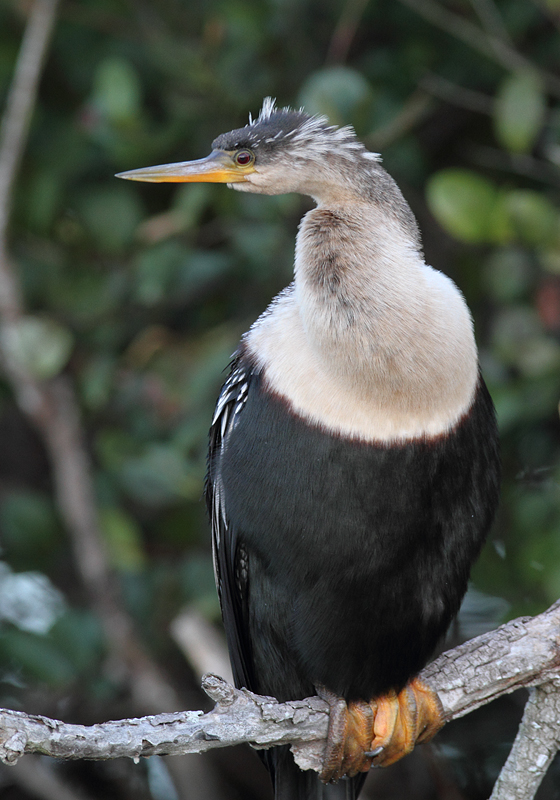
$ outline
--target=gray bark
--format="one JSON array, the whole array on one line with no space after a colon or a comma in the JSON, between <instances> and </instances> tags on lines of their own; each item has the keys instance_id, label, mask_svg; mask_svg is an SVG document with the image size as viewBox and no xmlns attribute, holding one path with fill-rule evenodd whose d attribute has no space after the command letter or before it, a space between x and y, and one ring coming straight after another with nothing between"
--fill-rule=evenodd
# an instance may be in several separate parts
<instances>
[{"instance_id":1,"label":"gray bark","mask_svg":"<svg viewBox=\"0 0 560 800\"><path fill-rule=\"evenodd\" d=\"M187 711L105 723L87 727L8 710L0 711L0 760L13 765L24 753L40 753L63 759L105 759L127 756L136 759L142 756L199 753L215 747L222 747L247 742L258 748L290 743L298 764L304 769L320 769L328 725L328 706L318 697L285 703L234 688L217 676L209 675L203 679L203 688L216 703L212 712ZM515 620L441 655L420 674L420 678L439 694L446 721L462 716L500 696L523 687L534 687L514 747L494 790L491 800L528 800L532 798L560 744L560 605L560 601L538 617Z\"/></svg>"}]
</instances>

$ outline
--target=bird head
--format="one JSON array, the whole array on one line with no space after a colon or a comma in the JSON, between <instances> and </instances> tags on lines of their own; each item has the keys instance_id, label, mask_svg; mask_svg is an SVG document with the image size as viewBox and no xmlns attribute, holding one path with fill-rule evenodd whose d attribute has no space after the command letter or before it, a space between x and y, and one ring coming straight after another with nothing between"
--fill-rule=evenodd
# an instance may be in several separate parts
<instances>
[{"instance_id":1,"label":"bird head","mask_svg":"<svg viewBox=\"0 0 560 800\"><path fill-rule=\"evenodd\" d=\"M335 185L339 193L345 186L351 194L358 184L355 170L378 161L380 156L368 151L357 138L352 128L332 126L325 117L308 115L304 110L278 109L271 98L266 98L257 119L251 120L245 127L222 134L214 140L211 154L201 160L161 165L119 173L117 177L133 180L153 182L218 182L227 184L234 189L265 194L281 194L292 192L307 194L319 200Z\"/></svg>"}]
</instances>

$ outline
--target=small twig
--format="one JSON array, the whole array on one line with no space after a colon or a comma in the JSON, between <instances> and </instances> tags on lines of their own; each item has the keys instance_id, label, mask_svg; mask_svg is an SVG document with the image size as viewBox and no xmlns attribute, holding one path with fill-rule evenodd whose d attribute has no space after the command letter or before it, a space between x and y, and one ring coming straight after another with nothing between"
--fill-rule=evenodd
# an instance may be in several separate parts
<instances>
[{"instance_id":1,"label":"small twig","mask_svg":"<svg viewBox=\"0 0 560 800\"><path fill-rule=\"evenodd\" d=\"M399 0L404 4L436 26L440 28L502 66L508 70L529 70L533 72L537 71L541 77L549 92L555 96L560 98L560 78L556 75L538 67L531 61L498 37L490 35L476 25L451 11L433 0Z\"/></svg>"},{"instance_id":2,"label":"small twig","mask_svg":"<svg viewBox=\"0 0 560 800\"><path fill-rule=\"evenodd\" d=\"M518 733L506 762L494 787L490 800L529 800L534 797L553 759L560 748L560 685L557 680L531 689Z\"/></svg>"},{"instance_id":3,"label":"small twig","mask_svg":"<svg viewBox=\"0 0 560 800\"><path fill-rule=\"evenodd\" d=\"M415 91L402 106L398 114L386 124L371 133L364 141L369 148L382 151L389 145L401 138L418 124L430 113L434 104L432 98L423 91Z\"/></svg>"},{"instance_id":4,"label":"small twig","mask_svg":"<svg viewBox=\"0 0 560 800\"><path fill-rule=\"evenodd\" d=\"M473 162L488 169L504 171L524 176L554 186L560 186L560 170L558 165L537 159L530 155L522 153L507 153L501 150L487 146L478 145L469 147L466 153Z\"/></svg>"},{"instance_id":5,"label":"small twig","mask_svg":"<svg viewBox=\"0 0 560 800\"><path fill-rule=\"evenodd\" d=\"M5 238L11 205L12 188L24 150L33 109L35 105L41 70L50 39L59 0L36 0L32 8L28 23L26 27L16 65L14 76L7 101L0 134L0 244Z\"/></svg>"},{"instance_id":6,"label":"small twig","mask_svg":"<svg viewBox=\"0 0 560 800\"><path fill-rule=\"evenodd\" d=\"M219 674L229 683L233 680L225 636L213 625L193 606L188 606L174 618L170 626L170 633L175 642L181 650L199 680L207 673Z\"/></svg>"},{"instance_id":7,"label":"small twig","mask_svg":"<svg viewBox=\"0 0 560 800\"><path fill-rule=\"evenodd\" d=\"M368 3L368 0L346 0L338 22L331 39L326 59L326 63L345 63L353 40L355 36L362 16Z\"/></svg>"},{"instance_id":8,"label":"small twig","mask_svg":"<svg viewBox=\"0 0 560 800\"><path fill-rule=\"evenodd\" d=\"M493 37L501 40L513 47L513 43L498 9L493 0L470 0L470 1L487 33Z\"/></svg>"},{"instance_id":9,"label":"small twig","mask_svg":"<svg viewBox=\"0 0 560 800\"><path fill-rule=\"evenodd\" d=\"M422 77L419 83L420 88L432 95L450 104L472 111L489 115L493 115L494 105L494 99L486 94L458 85L438 75L429 73Z\"/></svg>"}]
</instances>

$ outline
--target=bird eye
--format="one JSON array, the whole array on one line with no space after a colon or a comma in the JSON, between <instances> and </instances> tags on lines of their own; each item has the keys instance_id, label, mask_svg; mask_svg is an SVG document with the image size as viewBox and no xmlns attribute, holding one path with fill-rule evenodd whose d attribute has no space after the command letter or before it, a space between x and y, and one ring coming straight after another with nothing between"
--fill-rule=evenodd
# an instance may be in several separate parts
<instances>
[{"instance_id":1,"label":"bird eye","mask_svg":"<svg viewBox=\"0 0 560 800\"><path fill-rule=\"evenodd\" d=\"M234 155L234 160L237 164L241 166L245 166L251 163L254 159L254 154L249 150L240 150Z\"/></svg>"}]
</instances>

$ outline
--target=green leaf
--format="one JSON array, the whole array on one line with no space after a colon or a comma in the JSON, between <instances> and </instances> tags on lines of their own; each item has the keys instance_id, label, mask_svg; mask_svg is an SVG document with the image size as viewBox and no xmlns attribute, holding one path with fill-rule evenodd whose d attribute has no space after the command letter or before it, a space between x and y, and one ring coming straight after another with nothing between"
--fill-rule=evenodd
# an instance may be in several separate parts
<instances>
[{"instance_id":1,"label":"green leaf","mask_svg":"<svg viewBox=\"0 0 560 800\"><path fill-rule=\"evenodd\" d=\"M178 188L173 199L173 206L180 215L184 229L191 229L196 225L205 209L210 203L212 196L212 186L204 183L192 184L187 183Z\"/></svg>"},{"instance_id":2,"label":"green leaf","mask_svg":"<svg viewBox=\"0 0 560 800\"><path fill-rule=\"evenodd\" d=\"M4 632L0 637L0 657L14 667L22 669L27 676L57 687L65 686L75 678L75 672L70 662L48 638L14 629Z\"/></svg>"},{"instance_id":3,"label":"green leaf","mask_svg":"<svg viewBox=\"0 0 560 800\"><path fill-rule=\"evenodd\" d=\"M135 280L134 293L136 301L146 306L151 306L161 302L169 291L180 269L181 263L187 259L189 251L175 239L159 243L150 248L144 250L138 255L135 265Z\"/></svg>"},{"instance_id":4,"label":"green leaf","mask_svg":"<svg viewBox=\"0 0 560 800\"><path fill-rule=\"evenodd\" d=\"M543 249L554 244L557 240L560 223L560 215L554 206L547 199L544 195L538 192L529 190L514 190L507 193L504 202L510 217L512 226L519 239L530 245Z\"/></svg>"},{"instance_id":5,"label":"green leaf","mask_svg":"<svg viewBox=\"0 0 560 800\"><path fill-rule=\"evenodd\" d=\"M64 657L68 659L75 669L81 673L92 673L98 669L98 662L103 650L103 634L98 618L91 612L86 610L69 609L58 619L49 633L49 638Z\"/></svg>"},{"instance_id":6,"label":"green leaf","mask_svg":"<svg viewBox=\"0 0 560 800\"><path fill-rule=\"evenodd\" d=\"M508 207L507 199L509 194L507 190L501 189L497 193L496 200L490 212L488 223L488 236L490 242L500 245L505 245L510 243L515 240L515 228Z\"/></svg>"},{"instance_id":7,"label":"green leaf","mask_svg":"<svg viewBox=\"0 0 560 800\"><path fill-rule=\"evenodd\" d=\"M494 109L494 127L498 141L512 153L522 153L530 151L542 127L546 108L546 101L540 77L532 69L510 74L503 82L497 94Z\"/></svg>"},{"instance_id":8,"label":"green leaf","mask_svg":"<svg viewBox=\"0 0 560 800\"><path fill-rule=\"evenodd\" d=\"M116 569L135 572L141 571L146 566L146 560L142 545L142 538L140 528L134 519L120 508L113 507L100 510L100 523L108 548L111 563Z\"/></svg>"},{"instance_id":9,"label":"green leaf","mask_svg":"<svg viewBox=\"0 0 560 800\"><path fill-rule=\"evenodd\" d=\"M94 410L102 408L107 402L114 387L116 365L114 358L108 355L93 356L85 365L80 375L80 386L81 394L87 407Z\"/></svg>"},{"instance_id":10,"label":"green leaf","mask_svg":"<svg viewBox=\"0 0 560 800\"><path fill-rule=\"evenodd\" d=\"M501 248L493 250L484 266L482 275L484 284L493 299L506 303L519 298L526 294L532 285L533 275L533 266L528 254L519 248Z\"/></svg>"},{"instance_id":11,"label":"green leaf","mask_svg":"<svg viewBox=\"0 0 560 800\"><path fill-rule=\"evenodd\" d=\"M94 81L94 88L93 101L98 110L111 121L117 123L133 119L138 116L141 102L141 88L138 76L134 68L128 60L116 57L110 57L103 60L97 69Z\"/></svg>"},{"instance_id":12,"label":"green leaf","mask_svg":"<svg viewBox=\"0 0 560 800\"><path fill-rule=\"evenodd\" d=\"M433 215L448 232L456 238L469 243L481 243L491 239L493 214L497 199L497 190L492 183L474 172L463 169L448 169L439 172L432 176L427 185L427 201Z\"/></svg>"},{"instance_id":13,"label":"green leaf","mask_svg":"<svg viewBox=\"0 0 560 800\"><path fill-rule=\"evenodd\" d=\"M159 506L164 506L181 498L193 499L199 497L202 489L201 480L188 469L188 464L179 452L170 445L155 443L146 448L142 456L138 458L126 461L121 470L121 478L126 488L135 498L148 505Z\"/></svg>"},{"instance_id":14,"label":"green leaf","mask_svg":"<svg viewBox=\"0 0 560 800\"><path fill-rule=\"evenodd\" d=\"M371 102L373 93L371 87L363 75L355 70L345 66L337 66L325 68L311 74L304 84L299 95L299 101L309 113L326 115L331 123L341 125L356 121L356 116Z\"/></svg>"},{"instance_id":15,"label":"green leaf","mask_svg":"<svg viewBox=\"0 0 560 800\"><path fill-rule=\"evenodd\" d=\"M44 565L44 559L58 547L62 538L60 529L51 500L40 492L19 490L17 491L7 491L3 497L0 507L0 527L2 534L2 545L11 564L19 569L37 568Z\"/></svg>"},{"instance_id":16,"label":"green leaf","mask_svg":"<svg viewBox=\"0 0 560 800\"><path fill-rule=\"evenodd\" d=\"M81 216L86 227L93 238L96 246L111 253L118 253L131 242L137 227L143 217L143 211L136 191L122 182L115 181L114 184L97 189L90 189L88 193L84 195L79 205Z\"/></svg>"},{"instance_id":17,"label":"green leaf","mask_svg":"<svg viewBox=\"0 0 560 800\"><path fill-rule=\"evenodd\" d=\"M16 324L9 327L5 335L4 346L9 355L19 366L28 371L37 379L47 379L53 377L60 372L67 362L73 347L74 340L70 331L54 320L43 317L26 316L19 320Z\"/></svg>"}]
</instances>

